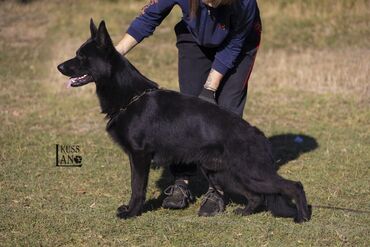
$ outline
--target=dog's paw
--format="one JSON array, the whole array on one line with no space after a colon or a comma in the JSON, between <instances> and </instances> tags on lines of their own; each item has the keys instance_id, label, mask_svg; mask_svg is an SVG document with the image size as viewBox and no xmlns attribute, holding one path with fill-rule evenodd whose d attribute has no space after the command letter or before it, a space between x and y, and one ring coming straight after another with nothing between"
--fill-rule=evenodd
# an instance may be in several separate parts
<instances>
[{"instance_id":1,"label":"dog's paw","mask_svg":"<svg viewBox=\"0 0 370 247\"><path fill-rule=\"evenodd\" d=\"M309 220L310 219L307 219L303 217L296 217L295 219L294 217L294 222L300 224L301 224Z\"/></svg>"},{"instance_id":2,"label":"dog's paw","mask_svg":"<svg viewBox=\"0 0 370 247\"><path fill-rule=\"evenodd\" d=\"M302 213L303 214L298 214L300 215L293 220L297 223L301 223L309 221L311 218L312 213L312 209L311 205L308 205Z\"/></svg>"},{"instance_id":3,"label":"dog's paw","mask_svg":"<svg viewBox=\"0 0 370 247\"><path fill-rule=\"evenodd\" d=\"M116 216L121 219L126 219L135 217L139 215L140 214L134 211L135 210L130 210L129 206L125 205L121 205L121 206L117 208Z\"/></svg>"},{"instance_id":4,"label":"dog's paw","mask_svg":"<svg viewBox=\"0 0 370 247\"><path fill-rule=\"evenodd\" d=\"M116 216L119 218L123 219L127 219L131 217L133 217L133 216L127 205L121 205L121 206L117 208Z\"/></svg>"},{"instance_id":5,"label":"dog's paw","mask_svg":"<svg viewBox=\"0 0 370 247\"><path fill-rule=\"evenodd\" d=\"M117 213L122 212L127 212L129 208L129 206L124 204L120 206L117 208Z\"/></svg>"}]
</instances>

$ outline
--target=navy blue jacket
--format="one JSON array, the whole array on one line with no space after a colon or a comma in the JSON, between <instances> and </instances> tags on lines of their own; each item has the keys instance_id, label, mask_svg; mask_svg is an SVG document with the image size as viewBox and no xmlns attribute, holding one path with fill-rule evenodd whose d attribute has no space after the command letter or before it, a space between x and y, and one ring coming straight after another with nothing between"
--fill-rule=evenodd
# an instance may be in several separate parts
<instances>
[{"instance_id":1,"label":"navy blue jacket","mask_svg":"<svg viewBox=\"0 0 370 247\"><path fill-rule=\"evenodd\" d=\"M127 32L139 42L153 33L156 28L170 12L175 5L179 5L182 10L183 15L182 20L186 23L189 30L199 45L206 47L217 47L217 52L213 63L212 68L223 74L234 67L237 58L243 49L248 46L256 47L259 43L261 30L261 23L258 6L255 0L236 0L231 6L221 6L217 8L211 8L204 4L200 1L199 9L196 17L190 18L189 0L159 0L158 3L151 4L145 9L145 13L137 17L131 24Z\"/></svg>"}]
</instances>

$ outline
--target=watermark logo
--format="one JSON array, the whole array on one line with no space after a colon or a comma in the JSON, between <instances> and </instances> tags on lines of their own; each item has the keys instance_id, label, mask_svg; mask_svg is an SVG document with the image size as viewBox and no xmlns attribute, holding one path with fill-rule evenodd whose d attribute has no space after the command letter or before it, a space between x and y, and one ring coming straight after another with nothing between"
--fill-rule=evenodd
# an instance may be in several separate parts
<instances>
[{"instance_id":1,"label":"watermark logo","mask_svg":"<svg viewBox=\"0 0 370 247\"><path fill-rule=\"evenodd\" d=\"M81 167L82 165L83 160L82 155L82 151L80 145L64 145L56 144L56 166L61 167Z\"/></svg>"}]
</instances>

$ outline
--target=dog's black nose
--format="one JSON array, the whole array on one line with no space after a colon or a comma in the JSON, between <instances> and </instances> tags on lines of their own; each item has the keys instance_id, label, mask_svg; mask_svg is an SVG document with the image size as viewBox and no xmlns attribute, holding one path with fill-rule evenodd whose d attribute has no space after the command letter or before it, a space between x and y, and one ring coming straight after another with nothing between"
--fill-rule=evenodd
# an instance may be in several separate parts
<instances>
[{"instance_id":1,"label":"dog's black nose","mask_svg":"<svg viewBox=\"0 0 370 247\"><path fill-rule=\"evenodd\" d=\"M64 70L64 67L63 62L61 65L60 63L57 67L58 71L59 70L62 74Z\"/></svg>"}]
</instances>

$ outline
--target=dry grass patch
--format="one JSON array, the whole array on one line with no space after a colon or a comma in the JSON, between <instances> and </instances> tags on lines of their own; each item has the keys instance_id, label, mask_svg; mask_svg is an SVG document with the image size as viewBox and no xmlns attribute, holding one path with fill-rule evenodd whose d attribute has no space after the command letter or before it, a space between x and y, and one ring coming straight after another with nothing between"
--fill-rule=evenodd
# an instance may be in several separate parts
<instances>
[{"instance_id":1,"label":"dry grass patch","mask_svg":"<svg viewBox=\"0 0 370 247\"><path fill-rule=\"evenodd\" d=\"M370 56L370 49L355 49L338 50L326 49L322 50L308 49L299 51L301 52L285 50L262 50L257 57L254 73L252 79L252 86L262 91L269 87L292 89L299 91L311 92L317 94L324 94L329 93L352 97L354 99L370 103L370 63L367 61Z\"/></svg>"}]
</instances>

